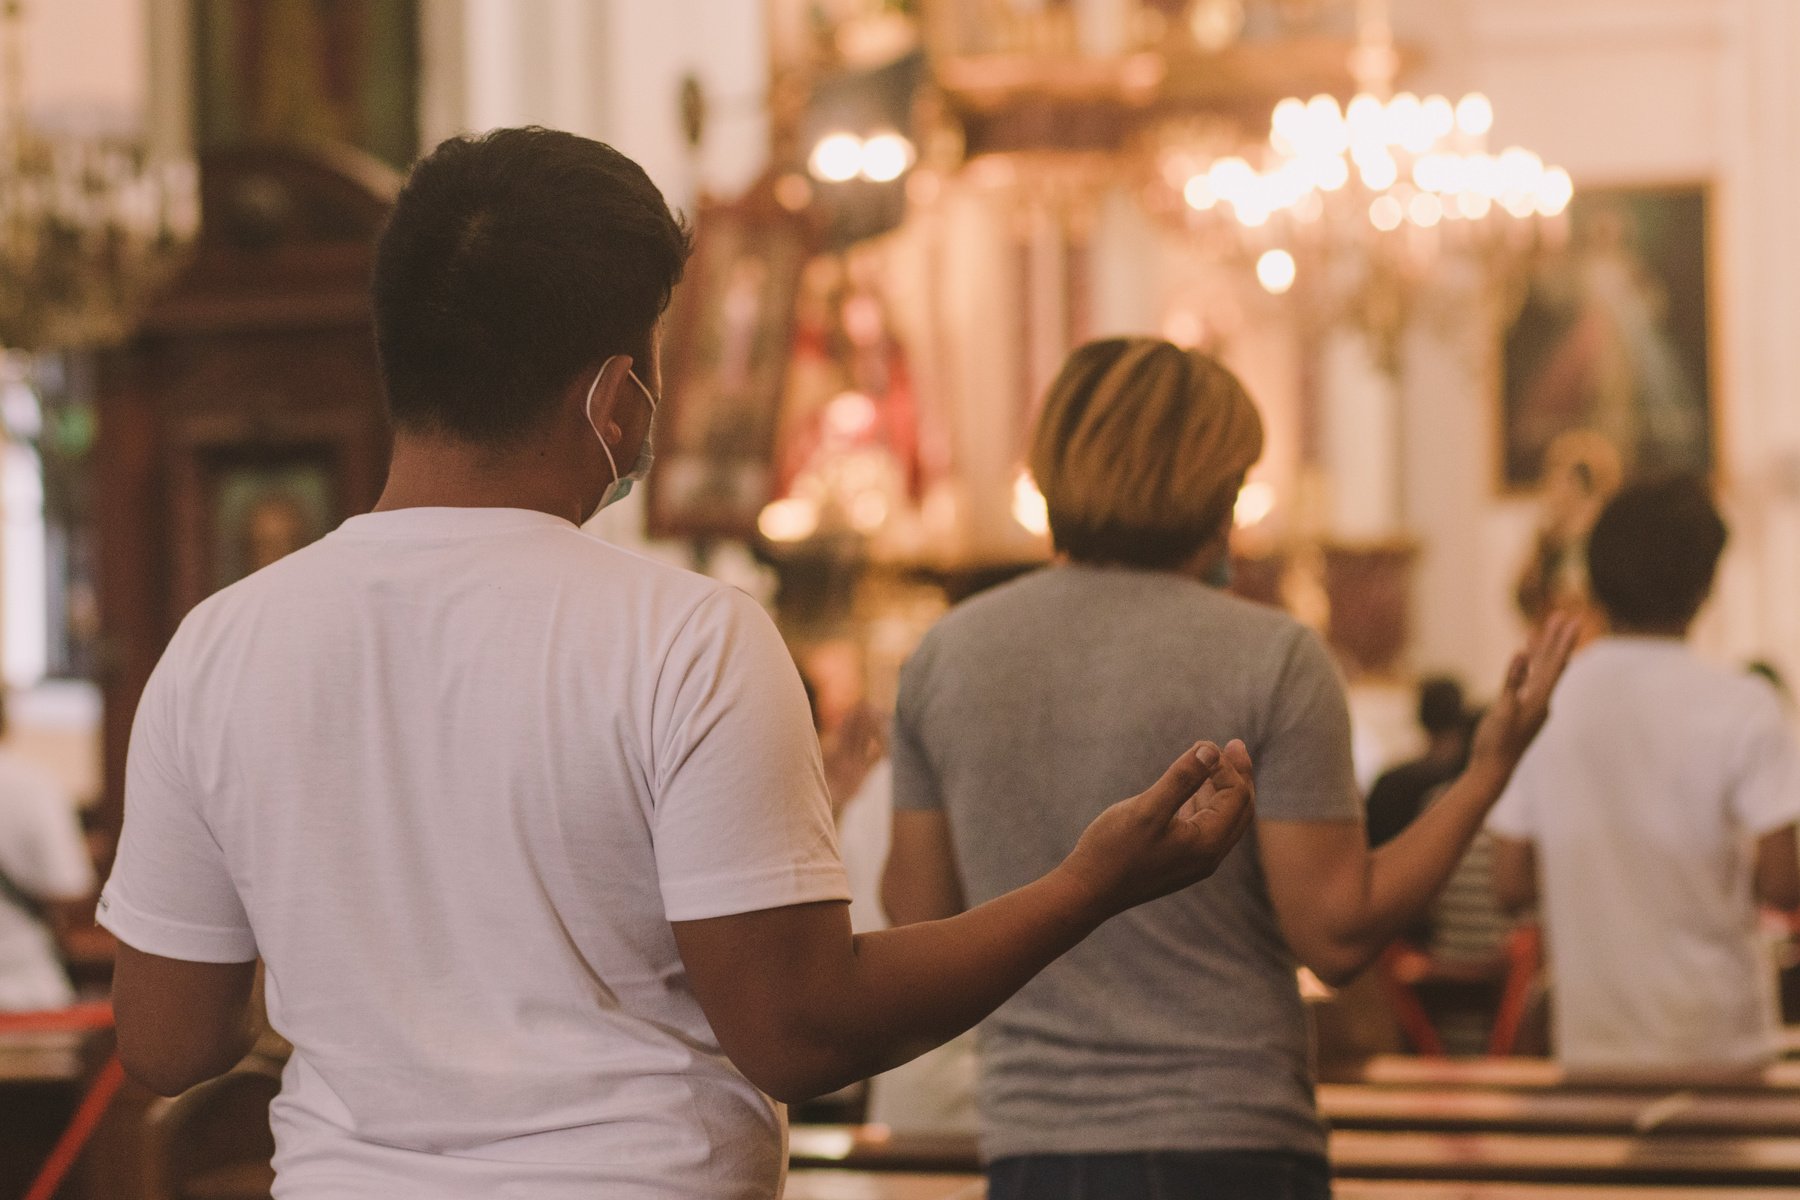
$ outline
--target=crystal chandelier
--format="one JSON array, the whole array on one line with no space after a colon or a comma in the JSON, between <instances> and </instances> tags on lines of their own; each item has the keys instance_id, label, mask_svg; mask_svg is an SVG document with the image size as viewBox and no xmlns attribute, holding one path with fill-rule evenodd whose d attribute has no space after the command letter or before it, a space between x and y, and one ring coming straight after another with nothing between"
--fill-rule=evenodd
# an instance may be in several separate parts
<instances>
[{"instance_id":1,"label":"crystal chandelier","mask_svg":"<svg viewBox=\"0 0 1800 1200\"><path fill-rule=\"evenodd\" d=\"M1248 151L1204 156L1177 147L1161 164L1164 181L1178 193L1188 226L1217 228L1222 222L1255 257L1258 281L1271 294L1288 292L1300 275L1300 260L1312 255L1360 250L1375 274L1416 279L1445 250L1523 251L1564 214L1575 193L1570 174L1522 146L1491 152L1488 142L1495 116L1491 102L1479 92L1452 99L1391 91L1398 64L1383 0L1364 0L1359 12L1359 38L1351 63L1360 90L1344 107L1331 95L1283 98L1273 109L1267 142Z\"/></svg>"},{"instance_id":2,"label":"crystal chandelier","mask_svg":"<svg viewBox=\"0 0 1800 1200\"><path fill-rule=\"evenodd\" d=\"M120 135L66 136L33 129L26 115L21 0L6 0L0 8L0 214L0 348L28 351L97 344L126 335L143 298L178 267L199 223L198 177L192 161L160 158L138 140Z\"/></svg>"}]
</instances>

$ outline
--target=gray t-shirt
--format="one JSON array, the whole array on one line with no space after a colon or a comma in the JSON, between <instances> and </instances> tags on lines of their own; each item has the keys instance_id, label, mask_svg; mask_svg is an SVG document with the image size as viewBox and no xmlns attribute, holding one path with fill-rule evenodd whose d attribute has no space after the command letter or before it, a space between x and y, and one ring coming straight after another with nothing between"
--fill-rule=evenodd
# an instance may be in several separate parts
<instances>
[{"instance_id":1,"label":"gray t-shirt","mask_svg":"<svg viewBox=\"0 0 1800 1200\"><path fill-rule=\"evenodd\" d=\"M893 746L895 808L946 811L966 900L977 905L1032 881L1059 864L1101 809L1149 786L1194 740L1243 738L1256 762L1259 821L1359 820L1344 691L1327 652L1312 634L1288 617L1170 573L1066 565L1040 571L961 605L930 632L902 674ZM1266 889L1253 828L1210 880L1117 917L1033 980L984 1024L980 1031L982 1148L988 1160L1024 1154L1275 1149L1322 1154L1325 1134L1315 1111L1295 961L1282 936Z\"/></svg>"}]
</instances>

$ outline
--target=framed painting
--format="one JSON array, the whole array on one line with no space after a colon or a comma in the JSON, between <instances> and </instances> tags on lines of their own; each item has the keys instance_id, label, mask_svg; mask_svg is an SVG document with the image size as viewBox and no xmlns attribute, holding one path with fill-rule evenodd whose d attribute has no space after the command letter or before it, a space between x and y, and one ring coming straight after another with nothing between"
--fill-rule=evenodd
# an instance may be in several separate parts
<instances>
[{"instance_id":1,"label":"framed painting","mask_svg":"<svg viewBox=\"0 0 1800 1200\"><path fill-rule=\"evenodd\" d=\"M193 0L195 129L201 150L266 143L351 145L403 170L417 154L420 70L418 0Z\"/></svg>"},{"instance_id":2,"label":"framed painting","mask_svg":"<svg viewBox=\"0 0 1800 1200\"><path fill-rule=\"evenodd\" d=\"M649 531L661 537L751 536L774 487L776 439L791 354L796 300L812 247L807 225L758 191L735 204L703 204L696 219L696 250L673 300L664 355L664 406L657 423L657 468L649 475Z\"/></svg>"},{"instance_id":3,"label":"framed painting","mask_svg":"<svg viewBox=\"0 0 1800 1200\"><path fill-rule=\"evenodd\" d=\"M1703 186L1595 189L1579 191L1570 209L1570 236L1566 247L1536 264L1503 339L1501 403L1501 482L1507 491L1533 487L1541 479L1549 447L1575 430L1601 434L1615 447L1628 473L1709 472L1714 460L1715 406L1712 379L1708 237L1709 198Z\"/></svg>"},{"instance_id":4,"label":"framed painting","mask_svg":"<svg viewBox=\"0 0 1800 1200\"><path fill-rule=\"evenodd\" d=\"M330 463L313 457L285 461L222 463L212 482L210 519L212 582L214 590L224 588L322 537L338 523L336 484Z\"/></svg>"}]
</instances>

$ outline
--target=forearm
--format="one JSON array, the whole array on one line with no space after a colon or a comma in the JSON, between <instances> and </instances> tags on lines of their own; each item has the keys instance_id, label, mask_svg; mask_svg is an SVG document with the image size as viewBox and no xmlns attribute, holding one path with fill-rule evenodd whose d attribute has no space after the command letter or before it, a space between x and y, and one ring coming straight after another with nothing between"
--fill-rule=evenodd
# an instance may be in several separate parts
<instances>
[{"instance_id":1,"label":"forearm","mask_svg":"<svg viewBox=\"0 0 1800 1200\"><path fill-rule=\"evenodd\" d=\"M775 1065L775 1094L787 1100L821 1094L903 1063L973 1027L1057 957L1077 944L1110 914L1078 879L1061 867L1036 882L969 911L949 918L855 936L850 954L811 973L808 1001L791 1009L787 1061Z\"/></svg>"},{"instance_id":2,"label":"forearm","mask_svg":"<svg viewBox=\"0 0 1800 1200\"><path fill-rule=\"evenodd\" d=\"M1463 858L1506 783L1509 771L1494 765L1472 764L1401 834L1368 856L1357 902L1342 906L1334 937L1341 960L1334 965L1333 975L1353 976L1371 963L1405 928L1417 920L1441 890Z\"/></svg>"}]
</instances>

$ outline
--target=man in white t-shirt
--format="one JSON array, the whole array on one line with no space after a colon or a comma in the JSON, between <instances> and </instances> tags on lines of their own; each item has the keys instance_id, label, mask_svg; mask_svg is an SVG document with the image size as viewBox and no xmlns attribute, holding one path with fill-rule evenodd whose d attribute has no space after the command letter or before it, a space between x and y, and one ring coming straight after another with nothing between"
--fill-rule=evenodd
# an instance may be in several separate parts
<instances>
[{"instance_id":1,"label":"man in white t-shirt","mask_svg":"<svg viewBox=\"0 0 1800 1200\"><path fill-rule=\"evenodd\" d=\"M1488 820L1497 840L1496 883L1505 904L1521 909L1540 897L1552 966L1552 1011L1558 1056L1577 1069L1748 1069L1777 1055L1779 1022L1773 966L1758 937L1757 901L1782 909L1800 907L1796 822L1800 820L1800 750L1779 697L1763 679L1706 664L1685 645L1686 632L1710 590L1727 531L1702 483L1679 478L1630 486L1611 500L1592 532L1588 553L1592 591L1608 622L1608 633L1575 657L1553 698L1550 719Z\"/></svg>"},{"instance_id":2,"label":"man in white t-shirt","mask_svg":"<svg viewBox=\"0 0 1800 1200\"><path fill-rule=\"evenodd\" d=\"M72 800L47 774L11 751L0 750L0 1012L42 1011L67 1007L75 997L56 946L55 928L72 917L76 906L91 902L95 884L93 867ZM5 730L4 706L0 703L0 736Z\"/></svg>"},{"instance_id":3,"label":"man in white t-shirt","mask_svg":"<svg viewBox=\"0 0 1800 1200\"><path fill-rule=\"evenodd\" d=\"M818 1095L902 1061L965 1030L1113 913L1208 876L1250 819L1249 761L1241 745L1198 744L1147 791L1107 810L1066 863L1040 881L949 922L853 937L818 750L798 676L769 619L743 594L600 543L577 528L647 470L658 389L658 323L687 255L687 236L641 169L606 146L567 134L528 128L448 141L415 167L381 239L374 284L376 334L396 438L387 486L377 509L210 599L184 621L142 696L129 751L123 836L100 918L122 941L114 989L121 1058L134 1077L168 1095L229 1068L241 1054L255 958L264 961L269 1021L295 1047L272 1111L280 1200L763 1198L782 1186L783 1101Z\"/></svg>"}]
</instances>

